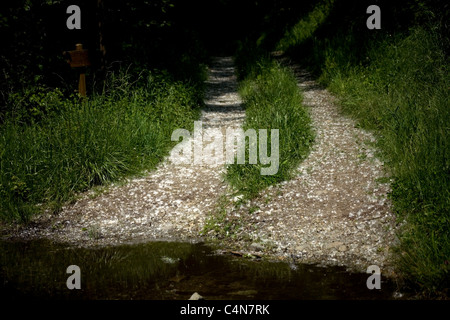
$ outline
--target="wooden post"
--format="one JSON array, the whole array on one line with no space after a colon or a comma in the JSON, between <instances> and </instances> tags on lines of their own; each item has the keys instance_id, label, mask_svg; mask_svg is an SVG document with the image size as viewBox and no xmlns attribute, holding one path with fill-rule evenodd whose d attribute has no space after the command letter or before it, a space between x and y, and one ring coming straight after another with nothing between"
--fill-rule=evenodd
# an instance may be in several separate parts
<instances>
[{"instance_id":1,"label":"wooden post","mask_svg":"<svg viewBox=\"0 0 450 320\"><path fill-rule=\"evenodd\" d=\"M69 53L68 58L68 62L72 68L80 68L79 82L78 91L81 96L86 97L86 88L85 71L85 67L89 66L90 62L88 56L88 51L83 49L82 44L76 44L76 50L67 52ZM66 55L68 53L63 53Z\"/></svg>"},{"instance_id":2,"label":"wooden post","mask_svg":"<svg viewBox=\"0 0 450 320\"><path fill-rule=\"evenodd\" d=\"M78 90L80 95L84 97L86 97L86 82L85 77L84 68L83 68L80 74L79 79L79 85ZM82 44L76 44L76 50L79 51L83 51L83 49Z\"/></svg>"},{"instance_id":3,"label":"wooden post","mask_svg":"<svg viewBox=\"0 0 450 320\"><path fill-rule=\"evenodd\" d=\"M79 81L79 85L78 90L80 95L84 97L86 97L86 86L85 77L85 73L80 73Z\"/></svg>"}]
</instances>

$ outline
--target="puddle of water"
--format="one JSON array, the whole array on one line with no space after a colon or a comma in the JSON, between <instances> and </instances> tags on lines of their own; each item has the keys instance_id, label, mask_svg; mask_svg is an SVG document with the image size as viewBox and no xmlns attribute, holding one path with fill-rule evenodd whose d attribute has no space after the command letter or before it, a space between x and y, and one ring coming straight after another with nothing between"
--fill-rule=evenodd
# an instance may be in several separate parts
<instances>
[{"instance_id":1,"label":"puddle of water","mask_svg":"<svg viewBox=\"0 0 450 320\"><path fill-rule=\"evenodd\" d=\"M312 265L296 265L295 271L289 264L280 262L257 261L214 254L213 249L202 244L196 244L172 242L158 242L91 249L70 247L42 240L25 242L0 242L0 298L5 299L113 299L186 300L196 291L208 300L243 299L285 300L306 299L392 299L396 288L394 284L382 278L381 290L369 290L366 286L367 274L350 273L339 267L319 267ZM79 265L81 276L81 289L69 290L66 285L67 278L72 274L65 273L69 265Z\"/></svg>"}]
</instances>

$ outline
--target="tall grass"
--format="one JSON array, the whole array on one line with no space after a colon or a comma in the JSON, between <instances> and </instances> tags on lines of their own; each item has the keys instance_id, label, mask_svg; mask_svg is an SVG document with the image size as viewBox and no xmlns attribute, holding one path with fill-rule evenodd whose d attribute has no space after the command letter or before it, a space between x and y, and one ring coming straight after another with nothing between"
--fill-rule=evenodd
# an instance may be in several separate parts
<instances>
[{"instance_id":1,"label":"tall grass","mask_svg":"<svg viewBox=\"0 0 450 320\"><path fill-rule=\"evenodd\" d=\"M310 126L310 117L302 105L302 97L295 78L292 73L267 57L261 57L257 54L246 51L244 56L237 56L237 61L239 73L239 78L243 79L240 84L240 93L243 99L246 111L246 118L243 126L243 130L252 129L267 129L269 133L271 129L279 129L279 169L274 175L261 175L261 164L237 164L229 165L227 171L227 180L238 190L237 192L249 197L255 196L258 192L273 184L289 179L293 170L299 162L305 158L313 141L313 136ZM270 136L268 138L267 150L271 151Z\"/></svg>"},{"instance_id":2,"label":"tall grass","mask_svg":"<svg viewBox=\"0 0 450 320\"><path fill-rule=\"evenodd\" d=\"M24 123L23 116L11 116L0 128L0 218L11 221L27 222L34 214L46 209L57 210L78 193L96 185L105 184L154 167L165 155L172 144L170 140L171 132L178 127L189 128L198 116L198 92L184 84L172 81L167 75L141 74L139 78L132 81L130 75L122 72L110 75L103 93L94 95L85 100L60 98L58 104L61 108L54 112L44 113L37 122L33 117Z\"/></svg>"}]
</instances>

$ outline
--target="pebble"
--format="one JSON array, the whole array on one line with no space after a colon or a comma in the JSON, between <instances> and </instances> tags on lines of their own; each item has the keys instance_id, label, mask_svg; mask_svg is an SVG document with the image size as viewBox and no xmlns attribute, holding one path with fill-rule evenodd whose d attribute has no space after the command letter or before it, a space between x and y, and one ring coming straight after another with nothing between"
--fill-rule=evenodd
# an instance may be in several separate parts
<instances>
[{"instance_id":1,"label":"pebble","mask_svg":"<svg viewBox=\"0 0 450 320\"><path fill-rule=\"evenodd\" d=\"M191 295L191 297L187 300L204 300L204 299L201 295L196 292L195 293Z\"/></svg>"}]
</instances>

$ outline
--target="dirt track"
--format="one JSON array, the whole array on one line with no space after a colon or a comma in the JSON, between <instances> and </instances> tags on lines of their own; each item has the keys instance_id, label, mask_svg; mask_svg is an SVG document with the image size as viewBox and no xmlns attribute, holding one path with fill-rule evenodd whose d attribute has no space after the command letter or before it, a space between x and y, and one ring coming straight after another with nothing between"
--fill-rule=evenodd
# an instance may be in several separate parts
<instances>
[{"instance_id":1,"label":"dirt track","mask_svg":"<svg viewBox=\"0 0 450 320\"><path fill-rule=\"evenodd\" d=\"M370 265L388 267L389 248L394 241L394 219L387 196L389 183L378 183L376 179L384 176L383 163L379 161L373 148L374 137L369 133L356 127L354 122L340 114L332 96L325 89L321 88L304 72L291 65L299 81L299 86L304 93L304 103L310 112L316 134L316 142L310 155L299 167L295 178L265 191L256 199L238 209L229 208L229 218L239 220L240 227L234 240L228 239L225 244L235 249L303 262L344 265L363 271ZM135 179L124 185L111 186L106 192L94 197L90 191L73 205L68 206L57 216L40 216L29 227L10 232L10 236L30 239L42 237L84 246L95 245L107 245L138 241L161 240L201 241L200 233L209 214L215 210L220 195L226 194L227 186L222 177L224 165L174 164L169 156L156 170L139 179ZM230 57L216 58L210 68L204 107L201 118L205 135L210 130L240 126L245 116L238 93L233 63Z\"/></svg>"}]
</instances>

